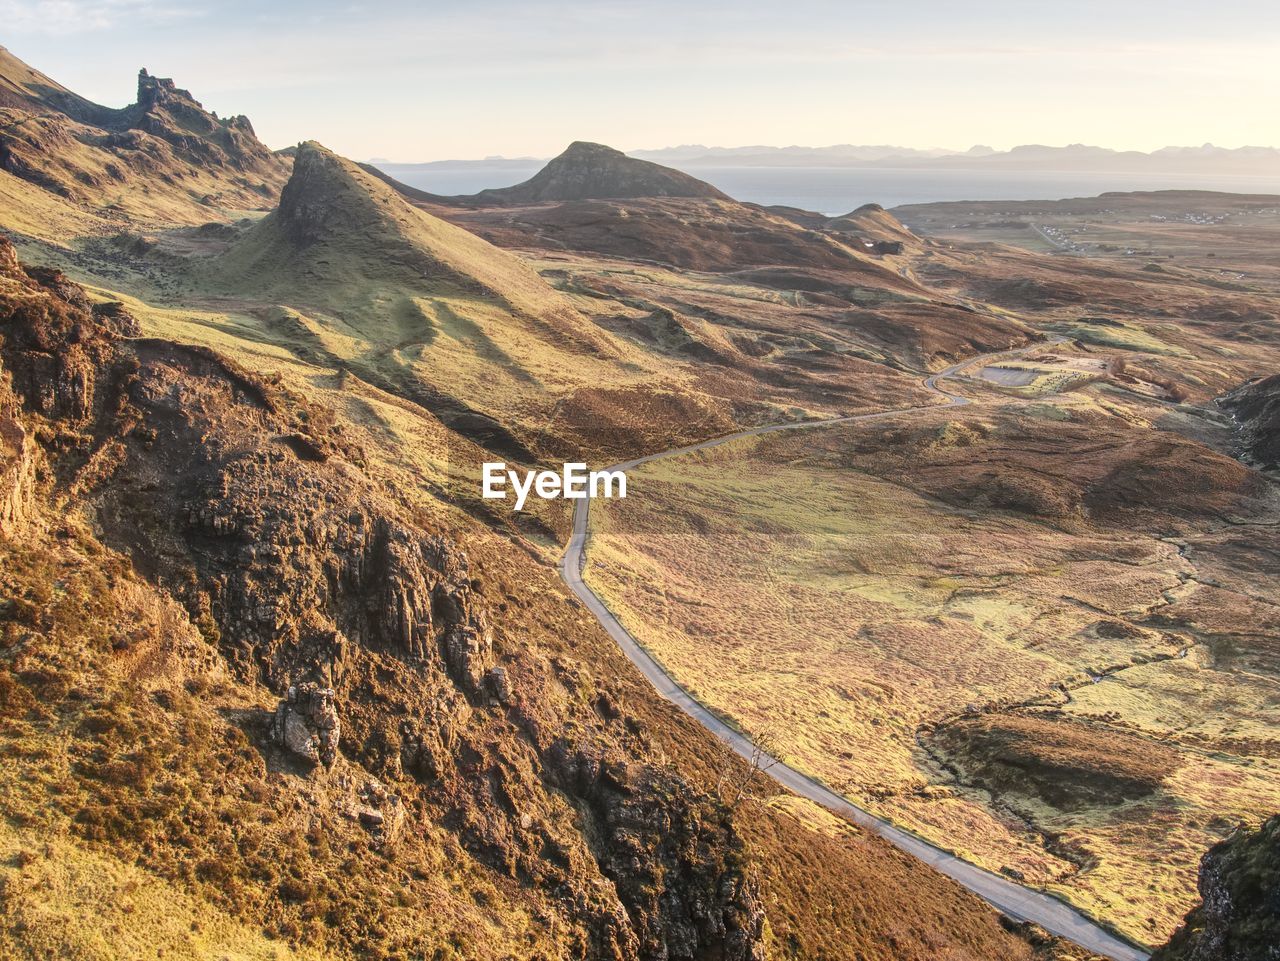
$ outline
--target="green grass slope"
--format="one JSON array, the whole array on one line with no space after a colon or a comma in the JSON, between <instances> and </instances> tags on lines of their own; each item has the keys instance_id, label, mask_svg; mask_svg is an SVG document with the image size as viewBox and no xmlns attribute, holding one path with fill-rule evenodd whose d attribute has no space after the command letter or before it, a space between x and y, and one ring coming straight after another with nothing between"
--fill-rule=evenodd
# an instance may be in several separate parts
<instances>
[{"instance_id":1,"label":"green grass slope","mask_svg":"<svg viewBox=\"0 0 1280 961\"><path fill-rule=\"evenodd\" d=\"M233 291L295 295L301 285L314 292L368 291L370 285L403 284L420 290L488 301L529 316L556 317L569 324L575 320L572 308L518 257L499 250L473 234L409 205L386 183L316 143L310 141L298 147L294 173L283 191L279 208L261 222L214 265L213 279ZM578 330L585 341L591 339L588 330Z\"/></svg>"}]
</instances>

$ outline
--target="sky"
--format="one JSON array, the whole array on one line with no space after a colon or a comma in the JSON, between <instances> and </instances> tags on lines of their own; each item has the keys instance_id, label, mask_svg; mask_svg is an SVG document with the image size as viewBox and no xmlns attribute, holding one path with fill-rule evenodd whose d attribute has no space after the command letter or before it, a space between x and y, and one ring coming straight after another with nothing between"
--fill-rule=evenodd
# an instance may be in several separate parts
<instances>
[{"instance_id":1,"label":"sky","mask_svg":"<svg viewBox=\"0 0 1280 961\"><path fill-rule=\"evenodd\" d=\"M110 107L133 101L138 68L171 78L220 115L244 113L272 148L313 138L348 156L406 162L496 156L552 156L573 140L593 140L627 150L695 143L724 146L767 145L889 144L920 148L1082 143L1147 151L1168 145L1280 145L1280 3L1249 0L1130 2L1123 0L895 0L594 0L437 0L375 3L217 0L186 2L123 0L0 0L0 45L64 85Z\"/></svg>"}]
</instances>

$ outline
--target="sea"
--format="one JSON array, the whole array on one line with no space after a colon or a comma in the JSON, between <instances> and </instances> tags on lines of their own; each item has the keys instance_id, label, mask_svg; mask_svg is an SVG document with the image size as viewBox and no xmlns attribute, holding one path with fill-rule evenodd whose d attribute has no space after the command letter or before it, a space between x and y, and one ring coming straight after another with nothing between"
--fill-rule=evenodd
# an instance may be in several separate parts
<instances>
[{"instance_id":1,"label":"sea","mask_svg":"<svg viewBox=\"0 0 1280 961\"><path fill-rule=\"evenodd\" d=\"M1095 196L1106 191L1137 191L1171 189L1191 189L1246 193L1280 194L1280 179L1239 175L1181 175L1173 173L1137 173L947 169L804 167L698 167L687 168L689 173L708 182L738 200L766 205L786 205L835 216L873 201L887 208L906 204L969 200L1049 200ZM542 168L539 160L523 165L511 160L496 164L465 162L422 165L378 164L386 173L412 186L438 194L470 194L485 188L508 186L526 180Z\"/></svg>"}]
</instances>

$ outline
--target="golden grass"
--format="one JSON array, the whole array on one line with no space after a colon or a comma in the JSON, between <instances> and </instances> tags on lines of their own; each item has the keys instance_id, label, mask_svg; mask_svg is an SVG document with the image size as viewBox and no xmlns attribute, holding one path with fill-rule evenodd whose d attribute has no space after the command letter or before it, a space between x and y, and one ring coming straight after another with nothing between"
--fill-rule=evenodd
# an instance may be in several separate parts
<instances>
[{"instance_id":1,"label":"golden grass","mask_svg":"<svg viewBox=\"0 0 1280 961\"><path fill-rule=\"evenodd\" d=\"M7 230L59 247L69 247L76 238L100 236L110 232L113 225L109 219L75 206L36 186L0 170L0 209L3 213L3 227Z\"/></svg>"},{"instance_id":2,"label":"golden grass","mask_svg":"<svg viewBox=\"0 0 1280 961\"><path fill-rule=\"evenodd\" d=\"M644 466L630 475L628 498L594 508L587 579L638 639L696 696L749 731L772 733L786 761L843 790L854 800L991 869L1012 868L1151 944L1165 938L1193 901L1195 867L1202 852L1238 818L1254 818L1280 807L1280 771L1248 755L1207 758L1183 734L1259 739L1279 719L1270 681L1216 672L1196 653L1177 659L1181 638L1144 628L1127 637L1109 637L1095 628L1101 620L1132 620L1197 588L1182 581L1193 569L1170 542L1082 529L1073 534L1006 513L979 515L934 501L895 484L808 458L776 455L776 438L754 439ZM984 791L957 786L916 743L919 728L969 710L997 709L1029 700L1061 704L1060 684L1078 688L1067 710L1139 730L1178 746L1187 758L1178 775L1153 798L1066 815L1031 799L1003 796L998 808ZM1090 675L1134 664L1112 680L1089 684ZM1244 780L1216 803L1216 784ZM1061 839L1048 849L1029 823ZM845 431L849 445L858 444L857 428Z\"/></svg>"},{"instance_id":3,"label":"golden grass","mask_svg":"<svg viewBox=\"0 0 1280 961\"><path fill-rule=\"evenodd\" d=\"M223 913L209 904L133 865L59 835L16 829L0 820L0 884L4 892L4 906L0 913L0 954L14 961L55 957L67 961L114 961L121 958L223 959L230 961L314 961L336 957L325 951L293 947Z\"/></svg>"}]
</instances>

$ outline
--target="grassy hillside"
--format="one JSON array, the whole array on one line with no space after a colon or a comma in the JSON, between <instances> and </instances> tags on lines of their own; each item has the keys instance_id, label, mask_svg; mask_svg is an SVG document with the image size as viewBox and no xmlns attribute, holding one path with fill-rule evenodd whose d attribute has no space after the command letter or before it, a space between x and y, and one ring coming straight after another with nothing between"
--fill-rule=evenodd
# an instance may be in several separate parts
<instances>
[{"instance_id":1,"label":"grassy hillside","mask_svg":"<svg viewBox=\"0 0 1280 961\"><path fill-rule=\"evenodd\" d=\"M235 239L225 251L194 266L188 297L217 297L218 304L277 304L267 335L294 349L311 351L311 359L353 372L375 386L426 404L473 437L502 445L519 457L553 449L571 455L584 439L574 436L575 410L583 391L604 383L619 391L643 386L654 393L676 395L689 408L726 424L726 404L699 391L681 366L622 341L591 321L580 308L582 300L556 290L523 260L413 206L375 176L313 144L303 144L279 209ZM624 440L644 444L646 432L685 429L676 421L624 427L613 412L600 421L595 444L608 445L612 419L625 432Z\"/></svg>"}]
</instances>

